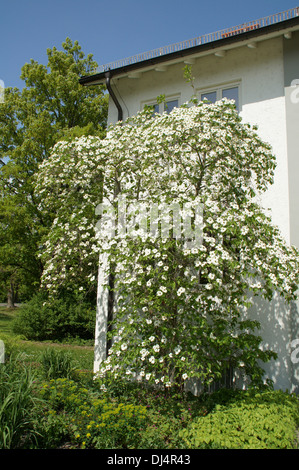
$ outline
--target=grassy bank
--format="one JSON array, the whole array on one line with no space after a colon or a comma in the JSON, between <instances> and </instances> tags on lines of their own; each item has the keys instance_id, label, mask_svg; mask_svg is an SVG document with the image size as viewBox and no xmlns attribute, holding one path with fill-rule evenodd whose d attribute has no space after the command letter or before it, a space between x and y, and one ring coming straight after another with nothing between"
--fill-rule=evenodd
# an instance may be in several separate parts
<instances>
[{"instance_id":1,"label":"grassy bank","mask_svg":"<svg viewBox=\"0 0 299 470\"><path fill-rule=\"evenodd\" d=\"M82 345L79 339L76 343L75 339L71 344L54 343L33 341L26 340L20 336L15 335L12 328L13 322L17 316L19 310L18 308L10 309L4 307L0 307L0 337L4 342L6 350L9 353L12 348L17 352L24 353L28 356L28 362L37 363L42 352L49 348L54 348L59 351L67 351L71 355L78 365L80 369L92 371L93 367L94 349L92 344Z\"/></svg>"}]
</instances>

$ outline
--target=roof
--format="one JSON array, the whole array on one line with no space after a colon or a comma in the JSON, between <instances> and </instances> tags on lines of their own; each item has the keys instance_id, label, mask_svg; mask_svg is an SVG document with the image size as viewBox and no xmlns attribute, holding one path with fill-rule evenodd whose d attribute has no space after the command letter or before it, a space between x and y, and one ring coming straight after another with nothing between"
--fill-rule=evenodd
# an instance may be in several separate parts
<instances>
[{"instance_id":1,"label":"roof","mask_svg":"<svg viewBox=\"0 0 299 470\"><path fill-rule=\"evenodd\" d=\"M282 32L290 32L294 29L298 29L299 23L299 6L295 8L256 20L239 25L178 43L156 49L100 66L98 73L89 76L85 76L79 79L80 84L85 85L91 85L104 82L108 72L111 77L120 77L139 70L147 68L149 69L166 62L175 62L179 59L200 55L209 51L222 50L238 46L242 42L251 43Z\"/></svg>"}]
</instances>

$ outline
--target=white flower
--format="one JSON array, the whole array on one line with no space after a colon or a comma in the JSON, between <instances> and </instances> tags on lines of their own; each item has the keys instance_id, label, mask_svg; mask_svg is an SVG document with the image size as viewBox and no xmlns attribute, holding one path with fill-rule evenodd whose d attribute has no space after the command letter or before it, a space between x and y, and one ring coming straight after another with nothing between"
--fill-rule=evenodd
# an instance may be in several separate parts
<instances>
[{"instance_id":1,"label":"white flower","mask_svg":"<svg viewBox=\"0 0 299 470\"><path fill-rule=\"evenodd\" d=\"M149 341L153 342L155 339L154 335L153 337L152 335L149 339Z\"/></svg>"},{"instance_id":2,"label":"white flower","mask_svg":"<svg viewBox=\"0 0 299 470\"><path fill-rule=\"evenodd\" d=\"M124 342L121 346L121 350L124 351L127 349L127 344L125 343Z\"/></svg>"},{"instance_id":3,"label":"white flower","mask_svg":"<svg viewBox=\"0 0 299 470\"><path fill-rule=\"evenodd\" d=\"M153 364L155 363L155 358L156 357L152 356L149 358L149 362Z\"/></svg>"},{"instance_id":4,"label":"white flower","mask_svg":"<svg viewBox=\"0 0 299 470\"><path fill-rule=\"evenodd\" d=\"M182 376L183 380L185 380L189 377L188 376L185 372Z\"/></svg>"},{"instance_id":5,"label":"white flower","mask_svg":"<svg viewBox=\"0 0 299 470\"><path fill-rule=\"evenodd\" d=\"M160 346L157 344L153 346L153 349L155 352L159 352L160 350Z\"/></svg>"},{"instance_id":6,"label":"white flower","mask_svg":"<svg viewBox=\"0 0 299 470\"><path fill-rule=\"evenodd\" d=\"M186 291L186 289L182 287L180 287L177 292L177 295L180 296Z\"/></svg>"}]
</instances>

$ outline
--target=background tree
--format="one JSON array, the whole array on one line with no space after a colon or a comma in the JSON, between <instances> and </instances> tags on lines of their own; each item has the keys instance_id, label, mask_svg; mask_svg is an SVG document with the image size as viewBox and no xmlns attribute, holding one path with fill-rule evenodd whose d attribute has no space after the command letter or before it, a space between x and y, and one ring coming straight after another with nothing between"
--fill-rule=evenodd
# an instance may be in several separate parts
<instances>
[{"instance_id":1,"label":"background tree","mask_svg":"<svg viewBox=\"0 0 299 470\"><path fill-rule=\"evenodd\" d=\"M73 42L68 37L62 45L63 50L59 51L55 47L47 50L48 62L47 67L33 60L23 66L21 76L24 81L24 87L21 91L16 88L6 88L5 93L5 101L0 107L0 258L0 283L2 289L9 293L9 305L13 306L17 284L19 293L30 295L38 287L43 267L37 255L43 235L47 232L54 214L44 213L42 201L34 193L34 176L40 163L49 157L54 144L62 138L70 139L74 136L91 134L103 137L105 133L107 110L107 97L103 86L83 87L78 83L79 76L95 73L97 65L90 53L86 57L77 41Z\"/></svg>"}]
</instances>

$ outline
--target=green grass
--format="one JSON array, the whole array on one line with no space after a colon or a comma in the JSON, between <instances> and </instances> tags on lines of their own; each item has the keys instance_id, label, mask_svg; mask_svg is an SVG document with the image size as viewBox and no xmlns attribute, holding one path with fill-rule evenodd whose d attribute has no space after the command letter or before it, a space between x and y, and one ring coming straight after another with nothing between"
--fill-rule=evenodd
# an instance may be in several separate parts
<instances>
[{"instance_id":1,"label":"green grass","mask_svg":"<svg viewBox=\"0 0 299 470\"><path fill-rule=\"evenodd\" d=\"M15 317L17 309L9 309L2 307L0 307L0 334L2 333L6 335L12 336L13 335L12 328L12 322Z\"/></svg>"},{"instance_id":2,"label":"green grass","mask_svg":"<svg viewBox=\"0 0 299 470\"><path fill-rule=\"evenodd\" d=\"M37 363L39 360L41 354L45 349L52 348L59 350L65 350L69 352L77 363L79 369L92 371L93 367L94 351L93 346L83 346L79 344L66 344L43 342L31 341L25 340L15 335L12 328L13 321L18 314L18 308L12 309L8 309L4 307L0 307L0 339L3 339L4 344L9 343L9 348L13 343L13 349L17 352L24 352L27 356L28 362Z\"/></svg>"}]
</instances>

